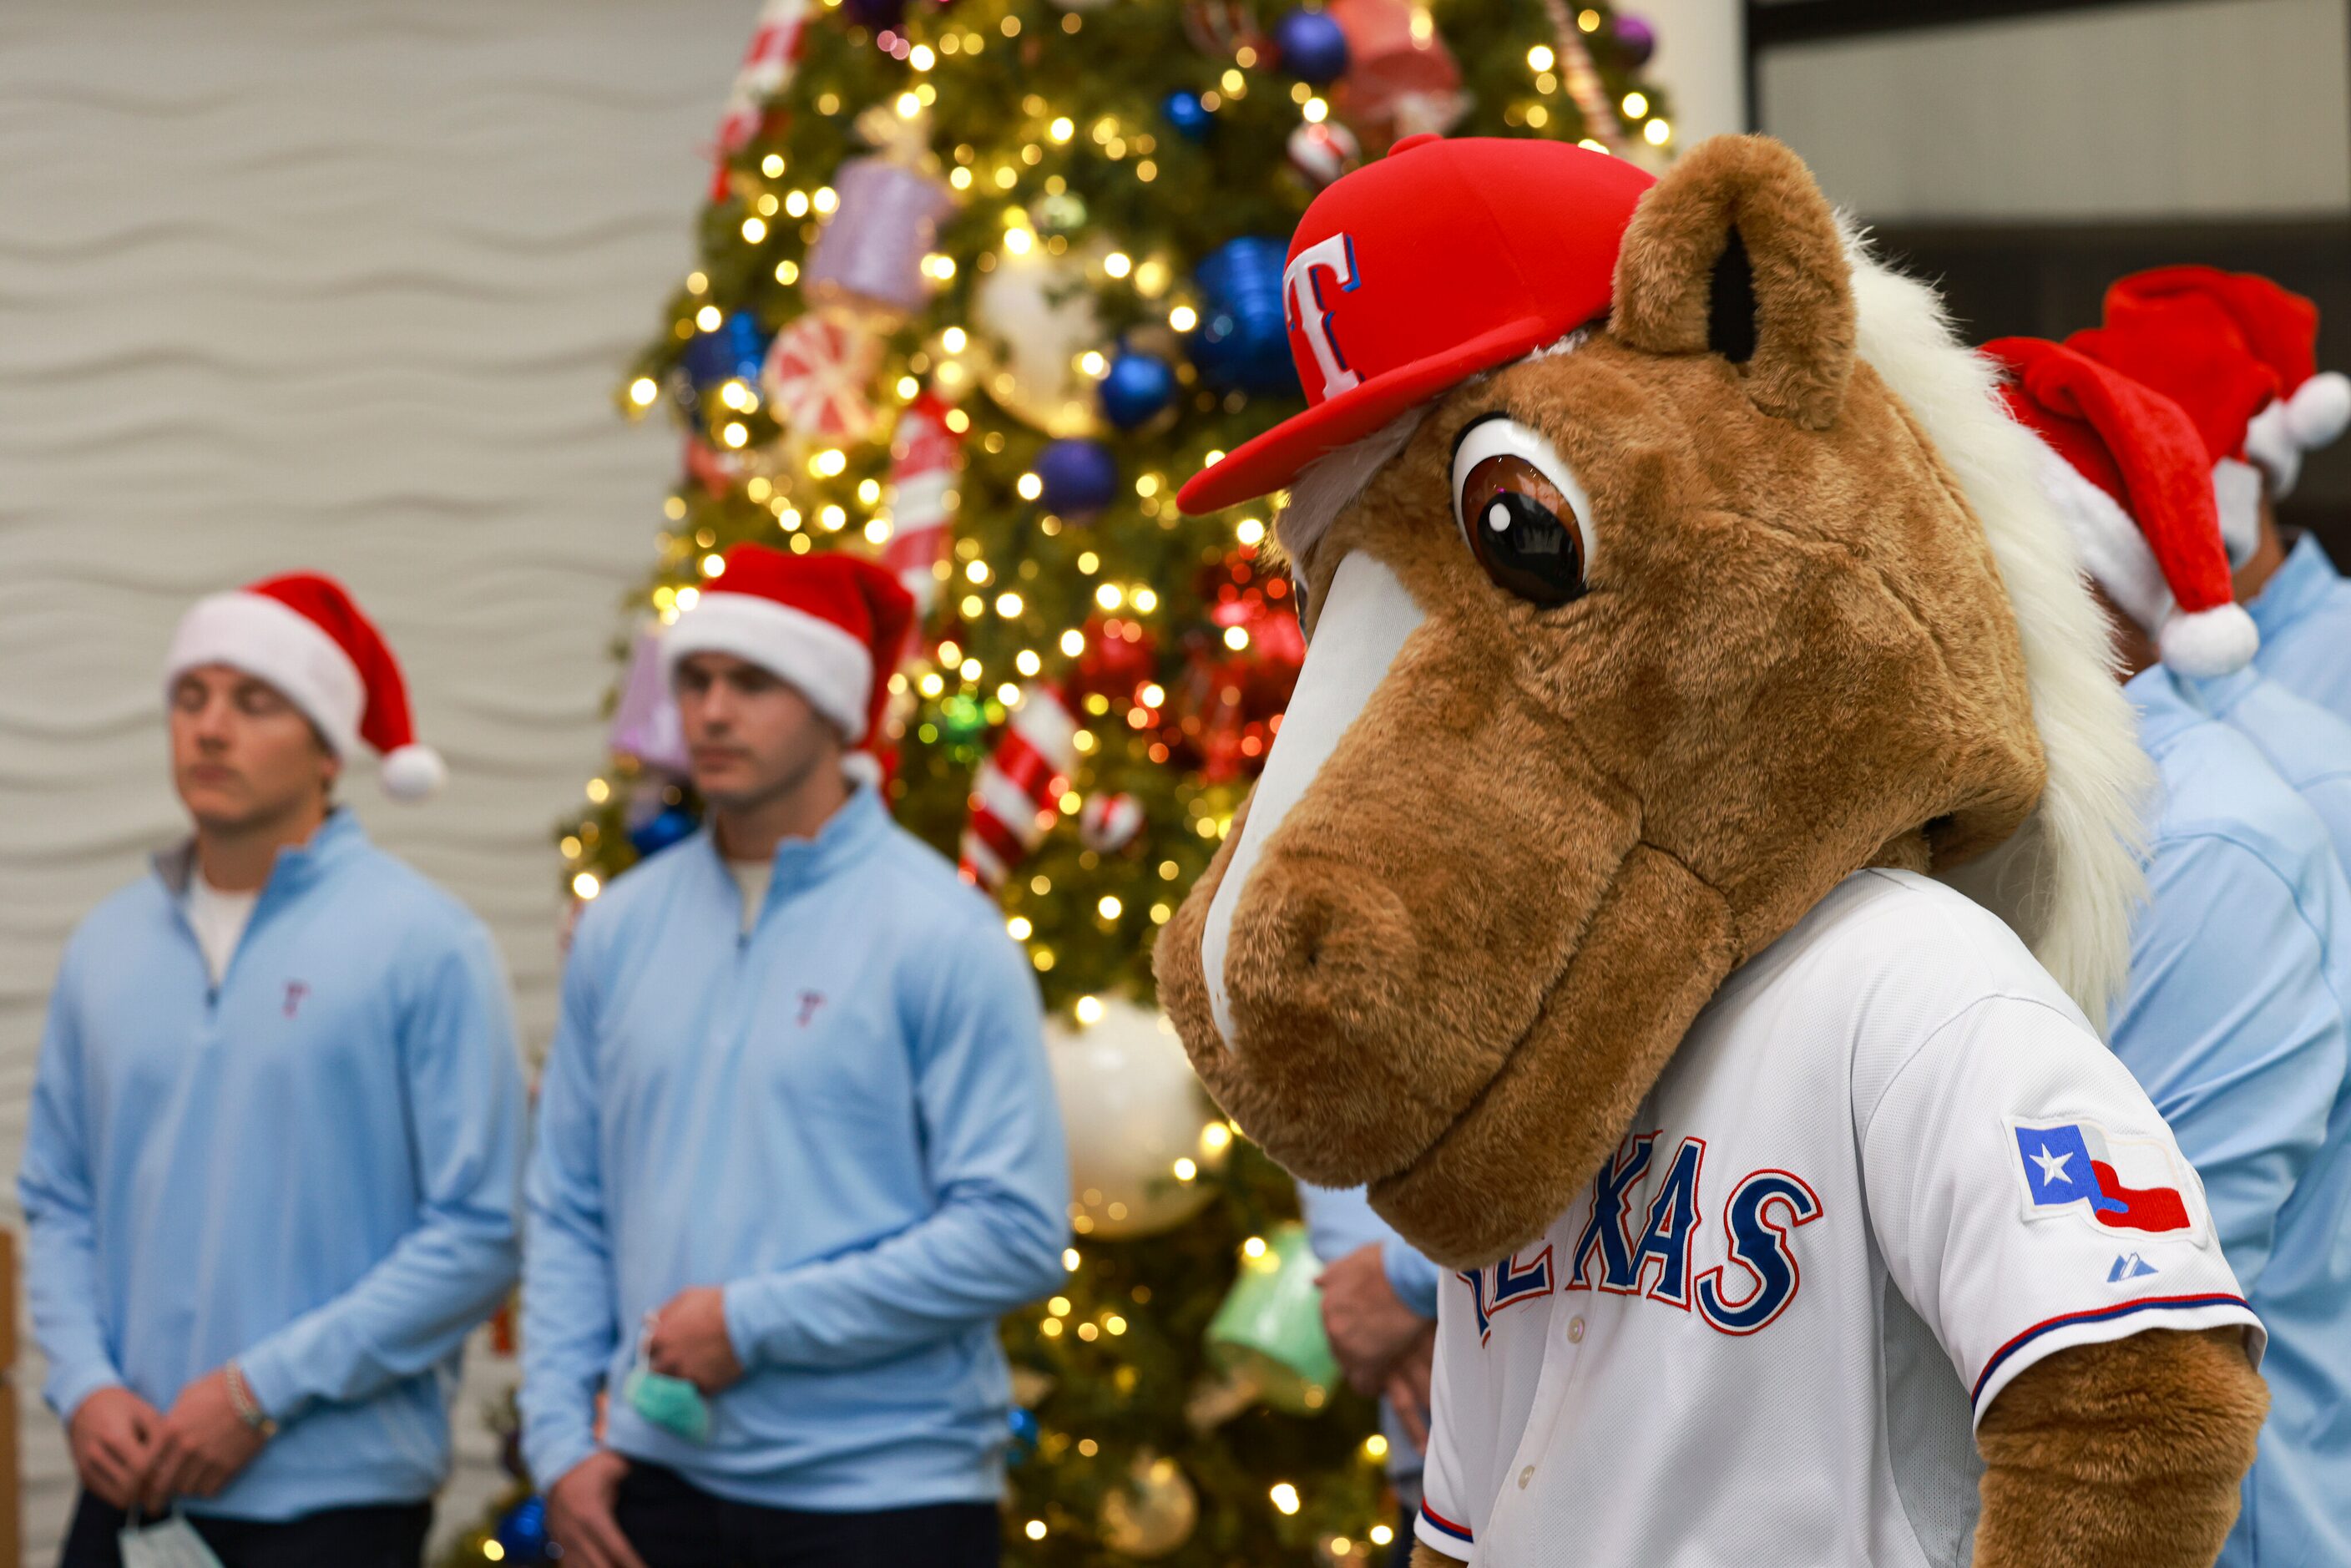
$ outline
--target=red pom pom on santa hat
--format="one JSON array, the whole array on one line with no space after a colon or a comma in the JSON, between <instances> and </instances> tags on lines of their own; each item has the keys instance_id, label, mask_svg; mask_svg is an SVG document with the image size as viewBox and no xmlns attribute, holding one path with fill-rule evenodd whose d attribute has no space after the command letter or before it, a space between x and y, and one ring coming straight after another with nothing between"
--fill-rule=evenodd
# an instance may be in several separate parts
<instances>
[{"instance_id":1,"label":"red pom pom on santa hat","mask_svg":"<svg viewBox=\"0 0 2351 1568\"><path fill-rule=\"evenodd\" d=\"M296 572L263 580L235 591L210 596L190 609L177 628L166 664L166 687L187 669L215 663L233 666L268 683L309 718L331 750L347 758L362 742L381 755L381 786L394 800L417 800L435 793L447 779L447 768L437 753L416 741L403 676L389 644L340 583L320 573Z\"/></svg>"},{"instance_id":2,"label":"red pom pom on santa hat","mask_svg":"<svg viewBox=\"0 0 2351 1568\"><path fill-rule=\"evenodd\" d=\"M684 658L699 652L725 653L768 670L799 691L818 711L833 722L852 747L878 743L889 695L888 683L903 654L914 614L914 601L891 570L872 561L839 552L799 555L748 542L727 550L720 571L703 586L694 608L682 612L662 640L661 655L665 683ZM852 776L878 776L877 766L850 758Z\"/></svg>"},{"instance_id":3,"label":"red pom pom on santa hat","mask_svg":"<svg viewBox=\"0 0 2351 1568\"><path fill-rule=\"evenodd\" d=\"M2186 413L2163 395L2064 346L2041 340L2011 337L1986 345L1983 351L2009 372L2002 393L2015 417L2040 436L2052 454L2043 481L2074 532L2086 568L2117 606L2155 640L2165 664L2186 675L2204 677L2230 674L2249 663L2259 643L2252 621L2234 601L2203 440Z\"/></svg>"}]
</instances>

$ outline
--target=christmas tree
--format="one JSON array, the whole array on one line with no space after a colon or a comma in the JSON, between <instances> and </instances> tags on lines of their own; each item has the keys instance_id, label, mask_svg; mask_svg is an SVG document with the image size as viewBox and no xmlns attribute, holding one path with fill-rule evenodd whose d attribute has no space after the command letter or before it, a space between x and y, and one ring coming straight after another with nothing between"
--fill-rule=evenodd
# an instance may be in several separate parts
<instances>
[{"instance_id":1,"label":"christmas tree","mask_svg":"<svg viewBox=\"0 0 2351 1568\"><path fill-rule=\"evenodd\" d=\"M893 694L892 809L998 897L1044 989L1078 1191L1063 1292L1004 1324L1016 1379L1008 1558L1022 1564L1371 1563L1393 1531L1374 1410L1332 1375L1289 1180L1212 1113L1149 1001L1151 940L1223 837L1273 737L1304 649L1263 506L1186 520L1173 500L1183 478L1300 405L1280 298L1288 235L1318 188L1415 131L1576 139L1625 156L1661 157L1672 138L1663 102L1636 75L1655 42L1639 18L1546 0L1341 0L1277 15L1242 0L769 0L721 124L698 260L618 396L627 413L674 417L684 452L616 698L613 760L560 839L576 899L695 827L697 814L650 657L653 641L740 541L871 552L900 573L925 612ZM535 1546L527 1514L469 1537L459 1560L526 1561Z\"/></svg>"}]
</instances>

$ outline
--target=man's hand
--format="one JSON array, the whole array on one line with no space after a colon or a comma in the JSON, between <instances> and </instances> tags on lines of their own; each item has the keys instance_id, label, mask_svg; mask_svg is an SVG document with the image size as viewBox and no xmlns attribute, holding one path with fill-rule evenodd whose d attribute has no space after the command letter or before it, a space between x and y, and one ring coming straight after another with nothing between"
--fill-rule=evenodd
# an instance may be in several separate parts
<instances>
[{"instance_id":1,"label":"man's hand","mask_svg":"<svg viewBox=\"0 0 2351 1568\"><path fill-rule=\"evenodd\" d=\"M154 1445L164 1418L148 1403L125 1386L105 1386L89 1395L76 1409L68 1430L74 1466L83 1487L108 1505L126 1510L133 1503L151 1464Z\"/></svg>"},{"instance_id":2,"label":"man's hand","mask_svg":"<svg viewBox=\"0 0 2351 1568\"><path fill-rule=\"evenodd\" d=\"M581 1568L646 1568L646 1564L622 1532L613 1515L618 1487L628 1468L628 1461L617 1453L601 1449L562 1475L547 1492L546 1521L550 1539L561 1547L564 1563Z\"/></svg>"},{"instance_id":3,"label":"man's hand","mask_svg":"<svg viewBox=\"0 0 2351 1568\"><path fill-rule=\"evenodd\" d=\"M267 1439L242 1418L230 1395L225 1369L217 1369L185 1387L162 1422L141 1492L149 1511L161 1514L176 1496L212 1497L259 1452Z\"/></svg>"},{"instance_id":4,"label":"man's hand","mask_svg":"<svg viewBox=\"0 0 2351 1568\"><path fill-rule=\"evenodd\" d=\"M723 1291L704 1285L681 1291L655 1312L647 1348L647 1362L653 1371L691 1382L705 1395L714 1395L739 1380L745 1372L734 1351L726 1322Z\"/></svg>"},{"instance_id":5,"label":"man's hand","mask_svg":"<svg viewBox=\"0 0 2351 1568\"><path fill-rule=\"evenodd\" d=\"M1391 1368L1384 1392L1398 1416L1406 1436L1416 1450L1425 1455L1428 1445L1435 1325L1430 1323L1406 1349Z\"/></svg>"},{"instance_id":6,"label":"man's hand","mask_svg":"<svg viewBox=\"0 0 2351 1568\"><path fill-rule=\"evenodd\" d=\"M1387 1279L1379 1243L1368 1243L1332 1263L1320 1277L1323 1322L1337 1360L1353 1387L1368 1396L1380 1393L1395 1361L1430 1323L1398 1299Z\"/></svg>"}]
</instances>

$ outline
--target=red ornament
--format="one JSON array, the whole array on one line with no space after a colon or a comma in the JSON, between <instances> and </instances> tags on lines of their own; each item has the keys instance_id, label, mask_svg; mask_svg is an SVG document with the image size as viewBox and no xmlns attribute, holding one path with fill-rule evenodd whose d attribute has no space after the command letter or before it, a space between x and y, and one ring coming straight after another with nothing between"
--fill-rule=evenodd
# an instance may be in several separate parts
<instances>
[{"instance_id":1,"label":"red ornament","mask_svg":"<svg viewBox=\"0 0 2351 1568\"><path fill-rule=\"evenodd\" d=\"M1244 546L1204 573L1200 583L1212 630L1193 632L1185 640L1185 666L1162 716L1158 741L1166 747L1170 765L1197 768L1207 782L1219 783L1253 776L1261 768L1303 661L1304 640L1290 608L1293 599L1287 578L1267 569L1257 549Z\"/></svg>"},{"instance_id":2,"label":"red ornament","mask_svg":"<svg viewBox=\"0 0 2351 1568\"><path fill-rule=\"evenodd\" d=\"M1089 797L1080 811L1079 827L1081 841L1087 848L1102 852L1115 852L1134 841L1145 821L1145 813L1140 802L1131 793L1097 794Z\"/></svg>"},{"instance_id":3,"label":"red ornament","mask_svg":"<svg viewBox=\"0 0 2351 1568\"><path fill-rule=\"evenodd\" d=\"M1153 680L1157 671L1158 647L1156 638L1137 621L1096 615L1083 628L1084 647L1069 679L1069 689L1074 697L1098 695L1116 700L1132 700L1140 687Z\"/></svg>"}]
</instances>

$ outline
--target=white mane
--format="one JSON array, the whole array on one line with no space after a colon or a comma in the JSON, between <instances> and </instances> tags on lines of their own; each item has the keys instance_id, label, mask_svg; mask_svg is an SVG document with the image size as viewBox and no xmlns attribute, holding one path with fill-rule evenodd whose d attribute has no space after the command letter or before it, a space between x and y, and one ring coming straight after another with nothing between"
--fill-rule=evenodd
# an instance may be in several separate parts
<instances>
[{"instance_id":1,"label":"white mane","mask_svg":"<svg viewBox=\"0 0 2351 1568\"><path fill-rule=\"evenodd\" d=\"M1959 340L1935 292L1882 264L1851 225L1846 225L1861 355L1899 397L1957 480L1986 534L2021 632L2032 708L2049 770L2045 793L2023 829L1995 850L1942 878L2003 918L2099 1029L2127 970L2130 922L2145 894L2141 806L2154 786L2153 767L2137 745L2133 714L2117 684L2106 622L2085 585L2071 536L2039 484L2039 444L2009 416L1995 392L1999 371Z\"/></svg>"}]
</instances>

